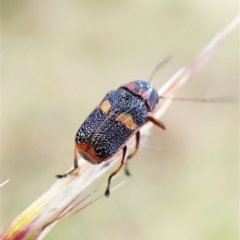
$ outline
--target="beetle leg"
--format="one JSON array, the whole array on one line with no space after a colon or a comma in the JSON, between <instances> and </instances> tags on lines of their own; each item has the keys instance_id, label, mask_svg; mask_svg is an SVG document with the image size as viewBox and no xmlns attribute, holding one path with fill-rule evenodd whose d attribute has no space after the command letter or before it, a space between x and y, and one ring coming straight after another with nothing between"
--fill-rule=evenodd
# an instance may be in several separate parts
<instances>
[{"instance_id":1,"label":"beetle leg","mask_svg":"<svg viewBox=\"0 0 240 240\"><path fill-rule=\"evenodd\" d=\"M155 125L163 129L164 131L166 129L165 125L163 125L165 124L160 121L149 115L148 114L146 121L150 121Z\"/></svg>"},{"instance_id":2,"label":"beetle leg","mask_svg":"<svg viewBox=\"0 0 240 240\"><path fill-rule=\"evenodd\" d=\"M127 154L128 150L127 151L127 146L124 146L123 149L123 153L121 162L118 168L113 172L111 174L108 179L108 184L105 192L105 196L108 197L110 196L110 186L112 177L118 173L121 169L122 167L125 163L127 158Z\"/></svg>"},{"instance_id":3,"label":"beetle leg","mask_svg":"<svg viewBox=\"0 0 240 240\"><path fill-rule=\"evenodd\" d=\"M75 144L74 153L74 168L68 172L64 174L60 175L56 175L57 178L61 178L65 177L73 172L78 168L78 164L77 151L76 145Z\"/></svg>"},{"instance_id":4,"label":"beetle leg","mask_svg":"<svg viewBox=\"0 0 240 240\"><path fill-rule=\"evenodd\" d=\"M129 176L131 175L128 169L128 160L134 156L137 152L139 147L140 139L140 131L138 131L138 133L137 131L135 135L136 137L136 142L135 149L132 153L128 155L127 160L124 166L125 170L125 174L128 176Z\"/></svg>"},{"instance_id":5,"label":"beetle leg","mask_svg":"<svg viewBox=\"0 0 240 240\"><path fill-rule=\"evenodd\" d=\"M78 155L77 157L78 153L77 148L75 143L74 154L74 170L77 169L79 165L78 164Z\"/></svg>"}]
</instances>

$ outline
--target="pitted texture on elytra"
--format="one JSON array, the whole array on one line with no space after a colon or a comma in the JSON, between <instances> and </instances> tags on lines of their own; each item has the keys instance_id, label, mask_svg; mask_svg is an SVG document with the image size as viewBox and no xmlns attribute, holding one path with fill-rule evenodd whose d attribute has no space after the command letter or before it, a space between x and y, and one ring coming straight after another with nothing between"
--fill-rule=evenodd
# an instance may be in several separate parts
<instances>
[{"instance_id":1,"label":"pitted texture on elytra","mask_svg":"<svg viewBox=\"0 0 240 240\"><path fill-rule=\"evenodd\" d=\"M81 143L87 143L94 148L96 155L104 160L105 160L111 157L119 151L136 130L132 130L127 128L122 121L116 121L117 117L121 114L127 114L131 115L134 122L140 128L145 122L147 115L147 108L144 101L139 97L127 91L120 87L119 89L109 92L101 102L108 101L111 103L111 109L105 114L99 107L94 110L85 121L79 129L76 135L76 142L80 144Z\"/></svg>"},{"instance_id":2,"label":"pitted texture on elytra","mask_svg":"<svg viewBox=\"0 0 240 240\"><path fill-rule=\"evenodd\" d=\"M92 135L97 129L100 125L105 119L106 117L104 113L98 108L97 108L93 110L93 111L88 117L79 129L76 135L76 142L79 143L86 143L90 141Z\"/></svg>"},{"instance_id":3,"label":"pitted texture on elytra","mask_svg":"<svg viewBox=\"0 0 240 240\"><path fill-rule=\"evenodd\" d=\"M146 104L148 107L148 111L152 112L155 108L159 100L159 97L157 92L150 83L142 80L136 80L131 82L130 82L122 86L122 88L126 89L131 92L145 99Z\"/></svg>"}]
</instances>

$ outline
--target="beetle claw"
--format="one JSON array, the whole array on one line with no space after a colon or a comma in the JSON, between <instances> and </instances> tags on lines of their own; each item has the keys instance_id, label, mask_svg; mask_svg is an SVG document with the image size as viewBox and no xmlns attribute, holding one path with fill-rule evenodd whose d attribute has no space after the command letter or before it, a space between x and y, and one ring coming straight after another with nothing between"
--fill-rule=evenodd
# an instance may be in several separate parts
<instances>
[{"instance_id":1,"label":"beetle claw","mask_svg":"<svg viewBox=\"0 0 240 240\"><path fill-rule=\"evenodd\" d=\"M66 174L59 175L61 174L57 175L55 175L55 177L60 179L65 177L69 174L68 173Z\"/></svg>"},{"instance_id":2,"label":"beetle claw","mask_svg":"<svg viewBox=\"0 0 240 240\"><path fill-rule=\"evenodd\" d=\"M131 176L131 174L127 168L126 166L125 169L125 173L127 176Z\"/></svg>"},{"instance_id":3,"label":"beetle claw","mask_svg":"<svg viewBox=\"0 0 240 240\"><path fill-rule=\"evenodd\" d=\"M110 190L107 188L105 192L105 196L108 197L110 196Z\"/></svg>"},{"instance_id":4,"label":"beetle claw","mask_svg":"<svg viewBox=\"0 0 240 240\"><path fill-rule=\"evenodd\" d=\"M55 175L56 177L56 178L60 179L65 177L69 175L77 169L78 167L75 166L74 169L73 169L68 172L64 174Z\"/></svg>"}]
</instances>

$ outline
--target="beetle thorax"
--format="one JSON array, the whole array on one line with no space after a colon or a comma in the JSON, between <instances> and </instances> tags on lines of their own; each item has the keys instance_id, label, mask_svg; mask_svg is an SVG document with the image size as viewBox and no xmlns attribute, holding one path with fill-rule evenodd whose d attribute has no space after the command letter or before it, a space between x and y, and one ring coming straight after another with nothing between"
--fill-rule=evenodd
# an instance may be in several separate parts
<instances>
[{"instance_id":1,"label":"beetle thorax","mask_svg":"<svg viewBox=\"0 0 240 240\"><path fill-rule=\"evenodd\" d=\"M151 112L155 109L157 102L158 104L159 97L157 92L149 82L141 80L135 80L124 85L121 87L136 95L144 99L146 105L147 105L149 113L150 112Z\"/></svg>"}]
</instances>

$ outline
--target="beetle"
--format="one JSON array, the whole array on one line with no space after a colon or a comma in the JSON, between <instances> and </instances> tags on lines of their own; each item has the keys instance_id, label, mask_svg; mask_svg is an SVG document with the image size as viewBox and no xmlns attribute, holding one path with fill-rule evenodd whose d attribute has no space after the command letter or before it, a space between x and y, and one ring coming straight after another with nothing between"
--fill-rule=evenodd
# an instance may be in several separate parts
<instances>
[{"instance_id":1,"label":"beetle","mask_svg":"<svg viewBox=\"0 0 240 240\"><path fill-rule=\"evenodd\" d=\"M157 92L149 82L141 80L135 80L124 85L115 90L109 91L97 107L93 110L80 127L77 132L75 137L74 160L74 169L63 175L57 175L58 178L66 177L68 175L78 168L78 153L86 160L93 164L99 164L108 160L114 156L120 151L122 151L122 156L120 164L116 170L112 172L108 178L108 184L105 193L106 198L110 195L110 186L112 177L118 173L126 162L129 159L137 153L140 140L140 129L145 123L149 121L165 131L165 125L160 121L154 118L151 113L153 112L160 98ZM130 154L128 154L127 143L135 134L136 140L135 150ZM126 174L129 175L129 171L125 167Z\"/></svg>"}]
</instances>

